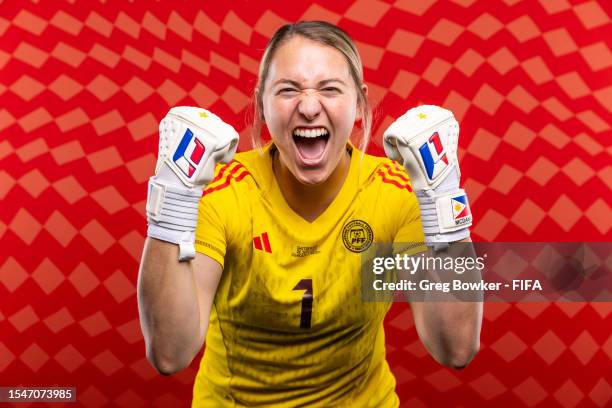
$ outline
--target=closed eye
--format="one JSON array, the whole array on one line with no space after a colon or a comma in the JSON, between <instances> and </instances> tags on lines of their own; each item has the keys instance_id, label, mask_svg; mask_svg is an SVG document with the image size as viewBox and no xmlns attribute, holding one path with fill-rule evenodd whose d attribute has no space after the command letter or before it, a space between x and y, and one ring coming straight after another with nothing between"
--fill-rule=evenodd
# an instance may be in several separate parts
<instances>
[{"instance_id":1,"label":"closed eye","mask_svg":"<svg viewBox=\"0 0 612 408\"><path fill-rule=\"evenodd\" d=\"M290 94L298 91L294 88L282 88L276 93L281 94Z\"/></svg>"},{"instance_id":2,"label":"closed eye","mask_svg":"<svg viewBox=\"0 0 612 408\"><path fill-rule=\"evenodd\" d=\"M335 87L326 87L322 89L323 92L328 93L341 93L341 90L339 88Z\"/></svg>"}]
</instances>

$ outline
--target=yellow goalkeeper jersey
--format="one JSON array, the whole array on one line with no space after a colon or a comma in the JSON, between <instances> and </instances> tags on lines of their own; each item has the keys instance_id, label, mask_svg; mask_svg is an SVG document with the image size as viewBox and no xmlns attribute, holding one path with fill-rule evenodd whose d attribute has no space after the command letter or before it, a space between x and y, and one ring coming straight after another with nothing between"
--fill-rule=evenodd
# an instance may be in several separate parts
<instances>
[{"instance_id":1,"label":"yellow goalkeeper jersey","mask_svg":"<svg viewBox=\"0 0 612 408\"><path fill-rule=\"evenodd\" d=\"M385 359L385 340L383 320L390 306L389 302L364 302L361 293L361 253L373 244L381 242L423 242L423 235L417 202L404 169L388 159L364 155L350 144L351 160L348 175L339 193L327 209L313 222L306 221L291 209L282 195L272 170L272 145L268 145L263 152L254 150L238 154L230 164L217 166L215 178L204 192L200 203L195 249L223 265L223 273L215 297L205 344L205 350L193 389L193 407L269 406L278 407L316 406L381 407L396 407L400 405L395 390L395 380Z\"/></svg>"}]
</instances>

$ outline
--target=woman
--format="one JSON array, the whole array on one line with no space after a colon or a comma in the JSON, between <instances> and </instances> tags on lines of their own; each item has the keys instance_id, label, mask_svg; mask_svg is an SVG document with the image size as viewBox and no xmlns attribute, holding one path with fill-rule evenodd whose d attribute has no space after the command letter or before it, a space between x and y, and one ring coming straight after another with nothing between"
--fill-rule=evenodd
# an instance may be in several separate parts
<instances>
[{"instance_id":1,"label":"woman","mask_svg":"<svg viewBox=\"0 0 612 408\"><path fill-rule=\"evenodd\" d=\"M394 378L385 359L383 320L390 303L361 301L361 253L375 243L420 242L424 240L418 202L404 170L391 160L362 154L369 137L371 118L359 55L350 37L336 26L321 22L302 22L280 28L270 41L263 56L255 95L256 115L254 127L257 141L263 124L267 125L273 142L262 148L237 154L233 162L218 167L199 204L195 242L196 256L192 262L177 262L177 246L164 241L184 244L187 231L177 240L166 239L164 234L150 233L157 221L149 212L150 232L144 251L139 280L139 305L148 358L161 373L170 374L188 366L206 339L206 349L194 386L193 407L249 405L282 406L355 406L398 407ZM477 349L480 315L478 307L464 305L445 308L414 304L413 311L419 334L434 357L448 366L463 367L472 357ZM360 151L348 141L357 119L362 120L363 134ZM232 137L220 138L226 141L216 151L216 160L231 153ZM208 112L199 115L209 118Z\"/></svg>"}]
</instances>

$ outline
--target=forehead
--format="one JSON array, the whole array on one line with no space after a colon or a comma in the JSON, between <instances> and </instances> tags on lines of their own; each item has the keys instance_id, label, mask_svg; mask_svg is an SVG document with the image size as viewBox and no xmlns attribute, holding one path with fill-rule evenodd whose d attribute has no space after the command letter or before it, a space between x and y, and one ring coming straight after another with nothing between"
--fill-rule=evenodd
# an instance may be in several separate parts
<instances>
[{"instance_id":1,"label":"forehead","mask_svg":"<svg viewBox=\"0 0 612 408\"><path fill-rule=\"evenodd\" d=\"M350 77L349 67L342 53L338 50L332 47L305 38L300 36L295 36L283 43L279 48L272 59L269 71L268 83L272 84L276 81L282 79L289 79L300 83L307 84L320 81L331 78L339 78L348 81Z\"/></svg>"}]
</instances>

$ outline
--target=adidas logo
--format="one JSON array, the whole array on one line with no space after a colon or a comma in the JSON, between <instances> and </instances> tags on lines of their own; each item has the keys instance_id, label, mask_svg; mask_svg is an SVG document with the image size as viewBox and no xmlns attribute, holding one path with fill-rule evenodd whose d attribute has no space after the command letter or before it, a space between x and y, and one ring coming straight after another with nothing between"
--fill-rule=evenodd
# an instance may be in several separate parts
<instances>
[{"instance_id":1,"label":"adidas logo","mask_svg":"<svg viewBox=\"0 0 612 408\"><path fill-rule=\"evenodd\" d=\"M262 236L257 236L253 238L253 244L256 250L264 251L268 253L272 253L272 252L267 232L265 232L260 235Z\"/></svg>"}]
</instances>

